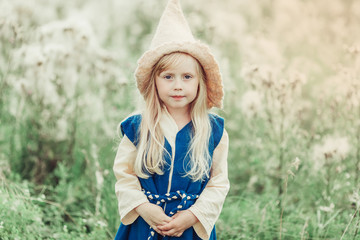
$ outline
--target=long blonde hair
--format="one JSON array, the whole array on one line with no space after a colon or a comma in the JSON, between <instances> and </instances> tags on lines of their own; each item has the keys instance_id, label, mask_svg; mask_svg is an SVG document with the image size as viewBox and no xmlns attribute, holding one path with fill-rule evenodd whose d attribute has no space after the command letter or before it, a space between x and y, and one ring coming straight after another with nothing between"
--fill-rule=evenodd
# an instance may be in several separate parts
<instances>
[{"instance_id":1,"label":"long blonde hair","mask_svg":"<svg viewBox=\"0 0 360 240\"><path fill-rule=\"evenodd\" d=\"M142 119L140 127L140 133L137 156L134 163L134 170L136 175L142 178L148 178L150 174L163 174L163 168L166 163L164 158L164 154L169 154L164 147L164 135L161 130L159 123L161 118L163 105L158 95L155 82L155 79L160 73L182 61L185 53L179 52L175 52L164 56L157 62L153 68L150 79L148 88L144 94L145 104L145 108L142 114ZM210 121L208 116L206 80L204 71L199 62L195 59L197 64L196 68L198 77L200 78L198 92L196 97L190 105L190 113L193 125L192 138L187 154L190 156L190 170L184 175L190 177L194 182L209 177L209 171L210 167L209 162L210 157L208 147L211 129Z\"/></svg>"}]
</instances>

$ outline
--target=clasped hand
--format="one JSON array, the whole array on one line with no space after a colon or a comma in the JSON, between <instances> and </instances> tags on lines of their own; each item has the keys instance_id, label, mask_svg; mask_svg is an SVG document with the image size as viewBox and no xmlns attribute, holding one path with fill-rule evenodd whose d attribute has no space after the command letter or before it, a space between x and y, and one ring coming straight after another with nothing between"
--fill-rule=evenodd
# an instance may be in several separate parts
<instances>
[{"instance_id":1,"label":"clasped hand","mask_svg":"<svg viewBox=\"0 0 360 240\"><path fill-rule=\"evenodd\" d=\"M174 215L175 216L170 217L166 215L161 207L151 203L143 203L136 208L137 213L152 227L155 231L164 236L171 236L180 237L184 231L194 225L198 220L194 214L189 210L180 211Z\"/></svg>"}]
</instances>

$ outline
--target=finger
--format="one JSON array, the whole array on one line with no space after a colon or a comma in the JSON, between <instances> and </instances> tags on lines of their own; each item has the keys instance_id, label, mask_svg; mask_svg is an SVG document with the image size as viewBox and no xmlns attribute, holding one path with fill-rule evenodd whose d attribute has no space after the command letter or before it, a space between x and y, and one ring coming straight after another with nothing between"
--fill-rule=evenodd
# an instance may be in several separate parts
<instances>
[{"instance_id":1,"label":"finger","mask_svg":"<svg viewBox=\"0 0 360 240\"><path fill-rule=\"evenodd\" d=\"M178 230L172 229L168 231L162 231L165 235L172 236L176 236L175 233L176 235L177 231Z\"/></svg>"},{"instance_id":2,"label":"finger","mask_svg":"<svg viewBox=\"0 0 360 240\"><path fill-rule=\"evenodd\" d=\"M158 218L153 220L153 221L155 224L156 225L164 225L170 223L172 220L173 219L164 214L164 217Z\"/></svg>"},{"instance_id":3,"label":"finger","mask_svg":"<svg viewBox=\"0 0 360 240\"><path fill-rule=\"evenodd\" d=\"M172 229L173 227L174 229L174 224L171 222L164 225L158 226L157 227L162 231L168 231Z\"/></svg>"},{"instance_id":4,"label":"finger","mask_svg":"<svg viewBox=\"0 0 360 240\"><path fill-rule=\"evenodd\" d=\"M160 223L155 223L156 227L160 228L159 229L164 226L168 224L167 222L164 222Z\"/></svg>"},{"instance_id":5,"label":"finger","mask_svg":"<svg viewBox=\"0 0 360 240\"><path fill-rule=\"evenodd\" d=\"M183 233L184 232L178 232L177 234L176 232L176 237L181 237Z\"/></svg>"},{"instance_id":6,"label":"finger","mask_svg":"<svg viewBox=\"0 0 360 240\"><path fill-rule=\"evenodd\" d=\"M162 224L171 222L173 219L165 214L164 214L160 217L158 217L158 224Z\"/></svg>"},{"instance_id":7,"label":"finger","mask_svg":"<svg viewBox=\"0 0 360 240\"><path fill-rule=\"evenodd\" d=\"M164 226L170 223L172 221L170 220L171 221L165 220L158 220L160 221L155 221L154 223L157 227Z\"/></svg>"},{"instance_id":8,"label":"finger","mask_svg":"<svg viewBox=\"0 0 360 240\"><path fill-rule=\"evenodd\" d=\"M155 226L152 228L159 234L163 236L165 236L165 234Z\"/></svg>"},{"instance_id":9,"label":"finger","mask_svg":"<svg viewBox=\"0 0 360 240\"><path fill-rule=\"evenodd\" d=\"M167 231L171 229L171 227L169 227L166 225L158 225L157 228L162 231Z\"/></svg>"}]
</instances>

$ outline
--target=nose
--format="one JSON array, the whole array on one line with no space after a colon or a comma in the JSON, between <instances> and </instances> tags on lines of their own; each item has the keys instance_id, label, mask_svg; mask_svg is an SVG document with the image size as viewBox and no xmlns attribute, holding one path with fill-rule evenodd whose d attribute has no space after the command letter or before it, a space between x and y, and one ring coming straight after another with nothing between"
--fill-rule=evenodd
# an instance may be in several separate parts
<instances>
[{"instance_id":1,"label":"nose","mask_svg":"<svg viewBox=\"0 0 360 240\"><path fill-rule=\"evenodd\" d=\"M176 77L174 83L174 90L182 90L183 86L182 85L182 79L180 77Z\"/></svg>"}]
</instances>

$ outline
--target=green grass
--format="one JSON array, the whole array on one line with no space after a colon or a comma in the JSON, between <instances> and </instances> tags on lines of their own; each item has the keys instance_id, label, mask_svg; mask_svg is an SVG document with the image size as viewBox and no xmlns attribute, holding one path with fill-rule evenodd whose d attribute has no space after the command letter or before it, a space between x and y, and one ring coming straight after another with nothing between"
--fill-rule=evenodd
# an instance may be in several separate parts
<instances>
[{"instance_id":1,"label":"green grass","mask_svg":"<svg viewBox=\"0 0 360 240\"><path fill-rule=\"evenodd\" d=\"M360 127L359 86L358 82L360 57L352 40L359 39L357 8L356 1L333 0L335 5L324 8L325 1L291 1L270 0L240 1L230 0L225 4L204 0L201 5L183 3L186 15L190 17L194 35L211 44L222 70L225 88L224 110L217 111L225 120L230 142L228 162L231 188L217 223L217 235L219 240L252 239L266 240L283 239L329 239L360 240L360 184ZM74 1L73 5L65 1L55 3L35 0L21 8L21 1L0 2L0 8L10 10L0 15L0 239L113 239L120 223L114 189L115 179L112 170L118 139L116 132L118 123L137 108L138 95L133 75L137 60L149 44L151 34L155 29L161 10L158 1L132 1L127 4L108 0L99 6L96 1ZM39 37L39 28L53 21L62 21L74 9L84 10L89 19L84 20L95 33L87 35L86 27L66 23L65 31L53 28L51 34ZM251 89L261 96L261 108L256 110L242 106L244 94ZM324 146L329 137L334 139L346 137L346 146ZM248 63L257 65L257 70L248 75L242 73ZM293 69L306 76L307 82L297 82ZM22 46L31 53L20 56L16 54ZM96 45L78 44L79 39L88 40ZM301 161L298 169L294 164L296 157ZM46 61L36 58L43 53ZM271 75L266 69L262 64L269 65ZM103 181L98 180L95 174L103 176ZM321 151L315 156L317 145ZM156 5L156 11L147 11ZM66 55L59 47L65 47Z\"/></svg>"}]
</instances>

